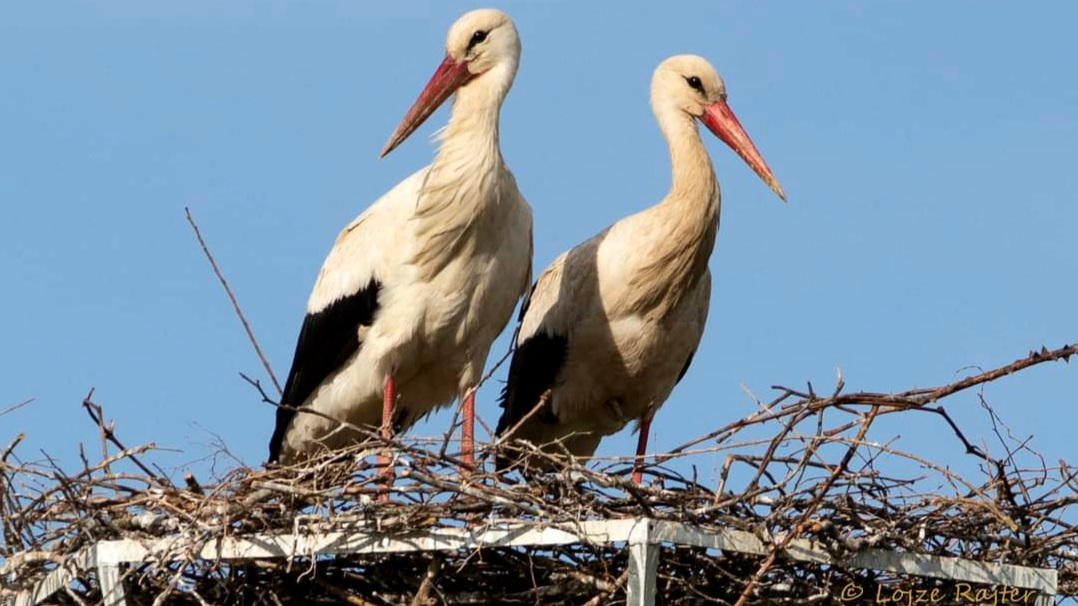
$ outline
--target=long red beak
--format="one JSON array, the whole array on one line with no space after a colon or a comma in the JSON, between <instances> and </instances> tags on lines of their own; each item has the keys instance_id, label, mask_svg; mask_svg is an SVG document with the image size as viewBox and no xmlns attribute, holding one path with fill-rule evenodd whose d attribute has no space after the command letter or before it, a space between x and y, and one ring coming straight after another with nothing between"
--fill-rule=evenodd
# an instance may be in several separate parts
<instances>
[{"instance_id":1,"label":"long red beak","mask_svg":"<svg viewBox=\"0 0 1078 606\"><path fill-rule=\"evenodd\" d=\"M394 149L412 133L449 97L459 88L475 76L469 70L466 62L455 60L447 55L391 136L378 157L384 157Z\"/></svg>"},{"instance_id":2,"label":"long red beak","mask_svg":"<svg viewBox=\"0 0 1078 606\"><path fill-rule=\"evenodd\" d=\"M733 149L764 181L782 200L786 202L786 196L771 170L732 111L723 99L706 107L704 113L700 118L707 128Z\"/></svg>"}]
</instances>

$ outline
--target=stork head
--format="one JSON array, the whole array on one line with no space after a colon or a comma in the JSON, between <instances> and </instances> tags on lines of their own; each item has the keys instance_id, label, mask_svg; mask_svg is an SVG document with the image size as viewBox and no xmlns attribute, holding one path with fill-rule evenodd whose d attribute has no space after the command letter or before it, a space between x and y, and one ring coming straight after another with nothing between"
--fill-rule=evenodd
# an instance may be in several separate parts
<instances>
[{"instance_id":1,"label":"stork head","mask_svg":"<svg viewBox=\"0 0 1078 606\"><path fill-rule=\"evenodd\" d=\"M680 55L666 59L654 71L651 88L651 104L661 123L664 116L680 112L703 123L707 128L735 151L783 201L786 196L772 172L728 105L725 84L720 76L706 59L693 55Z\"/></svg>"},{"instance_id":2,"label":"stork head","mask_svg":"<svg viewBox=\"0 0 1078 606\"><path fill-rule=\"evenodd\" d=\"M391 136L379 155L384 157L408 137L447 99L460 88L466 86L485 85L492 90L499 103L511 86L519 64L521 45L515 25L506 13L495 9L478 9L465 14L452 25L447 36L445 58Z\"/></svg>"}]
</instances>

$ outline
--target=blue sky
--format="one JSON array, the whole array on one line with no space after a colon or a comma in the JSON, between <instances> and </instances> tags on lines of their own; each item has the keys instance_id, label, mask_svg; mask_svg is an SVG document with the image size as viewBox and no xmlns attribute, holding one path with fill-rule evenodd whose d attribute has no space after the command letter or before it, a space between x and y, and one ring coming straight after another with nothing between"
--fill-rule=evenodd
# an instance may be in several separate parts
<instances>
[{"instance_id":1,"label":"blue sky","mask_svg":"<svg viewBox=\"0 0 1078 606\"><path fill-rule=\"evenodd\" d=\"M723 189L722 227L711 264L716 283L711 317L695 365L653 424L652 450L663 450L755 410L740 385L769 400L772 384L829 388L840 365L850 389L893 390L947 383L974 366L997 367L1035 348L1077 341L1078 81L1074 74L1076 5L1065 3L666 2L645 5L547 0L498 4L516 19L524 46L521 70L502 114L502 149L535 213L536 269L620 217L659 201L669 184L668 158L646 101L651 71L669 54L696 53L711 59L727 82L731 105L790 195L784 205L717 139L708 142ZM163 457L170 466L200 459L215 432L249 465L264 461L274 413L237 374L264 375L184 219L184 206L193 211L280 378L286 374L311 283L338 230L383 192L433 157L429 135L447 119L444 109L384 161L376 153L442 57L446 28L475 3L118 1L6 3L0 10L0 197L5 214L0 226L0 369L0 409L30 397L35 403L0 419L0 444L24 430L24 456L46 449L73 466L77 441L96 444L96 433L78 404L91 386L129 444L150 441L180 451ZM1013 429L1053 461L1074 457L1078 370L1056 363L991 385L984 394ZM940 424L909 416L881 426L875 437L958 467L972 464ZM947 401L972 438L990 442L990 426L971 393ZM604 454L629 454L636 440L626 432L603 443ZM480 393L479 412L490 424L497 418L494 384ZM416 432L439 434L449 420L443 414Z\"/></svg>"}]
</instances>

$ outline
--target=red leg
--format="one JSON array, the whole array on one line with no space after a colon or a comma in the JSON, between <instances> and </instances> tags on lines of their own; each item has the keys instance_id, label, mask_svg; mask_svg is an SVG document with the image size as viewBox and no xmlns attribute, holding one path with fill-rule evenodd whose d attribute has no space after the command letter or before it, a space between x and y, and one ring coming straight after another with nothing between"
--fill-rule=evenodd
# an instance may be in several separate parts
<instances>
[{"instance_id":1,"label":"red leg","mask_svg":"<svg viewBox=\"0 0 1078 606\"><path fill-rule=\"evenodd\" d=\"M395 400L394 385L392 377L387 375L384 385L384 392L382 414L382 421L380 429L380 435L385 440L389 440L392 436L392 428L393 412ZM379 464L382 469L382 474L387 487L392 485L394 472L390 464L390 458L388 452L384 451L379 454ZM379 494L379 500L386 501L389 496L388 492L383 492Z\"/></svg>"},{"instance_id":2,"label":"red leg","mask_svg":"<svg viewBox=\"0 0 1078 606\"><path fill-rule=\"evenodd\" d=\"M469 391L463 400L462 407L463 411L462 415L463 419L462 424L462 460L467 466L474 466L474 427L475 423L474 400L474 391Z\"/></svg>"},{"instance_id":3,"label":"red leg","mask_svg":"<svg viewBox=\"0 0 1078 606\"><path fill-rule=\"evenodd\" d=\"M394 384L391 376L387 376L384 385L384 393L382 413L381 435L383 439L388 439L392 437L392 422L394 403Z\"/></svg>"},{"instance_id":4,"label":"red leg","mask_svg":"<svg viewBox=\"0 0 1078 606\"><path fill-rule=\"evenodd\" d=\"M646 448L650 429L650 425L653 417L649 412L641 419L640 423L637 449L632 478L633 483L640 484L642 481L642 471L640 467L643 462L643 458L646 452Z\"/></svg>"}]
</instances>

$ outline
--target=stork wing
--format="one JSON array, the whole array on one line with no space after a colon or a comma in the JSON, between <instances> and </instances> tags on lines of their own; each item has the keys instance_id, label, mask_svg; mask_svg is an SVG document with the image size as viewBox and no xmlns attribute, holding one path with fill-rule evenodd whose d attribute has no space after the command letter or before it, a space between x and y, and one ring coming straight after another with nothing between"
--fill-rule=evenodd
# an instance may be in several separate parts
<instances>
[{"instance_id":1,"label":"stork wing","mask_svg":"<svg viewBox=\"0 0 1078 606\"><path fill-rule=\"evenodd\" d=\"M496 435L501 436L529 414L540 401L545 392L553 386L556 377L564 363L568 347L567 337L560 335L552 335L541 331L519 342L512 358L506 385L502 393L500 404L503 410L496 429Z\"/></svg>"},{"instance_id":2,"label":"stork wing","mask_svg":"<svg viewBox=\"0 0 1078 606\"><path fill-rule=\"evenodd\" d=\"M359 328L363 326L370 326L379 307L378 294L381 288L381 284L372 277L368 284L353 294L337 299L324 309L306 315L298 339L291 369L284 389L281 405L276 412L276 427L270 442L270 462L277 462L286 431L297 413L296 408L302 406L323 381L348 361L360 348Z\"/></svg>"},{"instance_id":3,"label":"stork wing","mask_svg":"<svg viewBox=\"0 0 1078 606\"><path fill-rule=\"evenodd\" d=\"M563 272L567 255L561 255L541 274L522 304L515 350L510 366L507 382L500 399L500 405L503 409L496 431L497 436L503 436L529 415L551 421L549 404L532 414L534 408L544 403L544 395L553 388L558 375L565 363L569 345L569 319L561 316L568 307L561 301Z\"/></svg>"},{"instance_id":4,"label":"stork wing","mask_svg":"<svg viewBox=\"0 0 1078 606\"><path fill-rule=\"evenodd\" d=\"M401 242L405 225L411 215L422 183L430 167L415 172L380 198L341 232L322 267L308 301L307 311L297 343L292 366L277 413L275 430L270 441L270 462L277 461L288 429L296 415L296 408L303 406L320 385L360 350L362 343L359 333L361 327L371 325L381 306L379 296L393 270L398 267L404 246Z\"/></svg>"}]
</instances>

